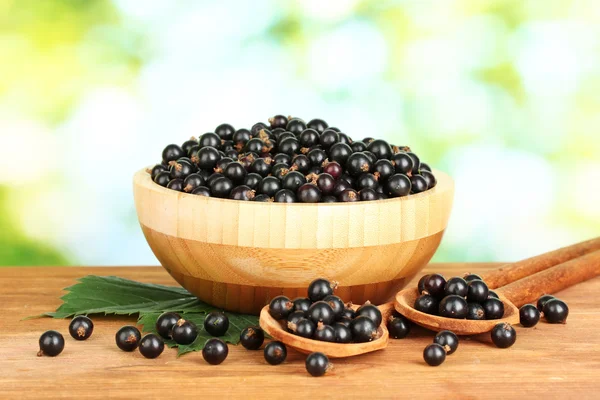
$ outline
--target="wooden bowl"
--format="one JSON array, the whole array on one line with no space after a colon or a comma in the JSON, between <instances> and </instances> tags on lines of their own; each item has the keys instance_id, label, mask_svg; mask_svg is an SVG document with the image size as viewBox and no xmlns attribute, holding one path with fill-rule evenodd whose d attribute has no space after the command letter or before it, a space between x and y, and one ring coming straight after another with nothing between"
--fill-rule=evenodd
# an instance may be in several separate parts
<instances>
[{"instance_id":1,"label":"wooden bowl","mask_svg":"<svg viewBox=\"0 0 600 400\"><path fill-rule=\"evenodd\" d=\"M155 184L145 169L136 173L134 180L134 196L139 221L149 245L164 268L185 288L202 300L225 310L258 315L261 309L275 296L283 294L289 297L306 296L306 288L312 280L321 277L340 283L335 293L345 301L361 304L368 300L375 304L385 303L427 264L438 247L447 224L452 206L454 186L451 177L439 171L434 171L438 181L437 187L423 193L389 200L350 203L290 204L236 201L192 195L167 189Z\"/></svg>"},{"instance_id":2,"label":"wooden bowl","mask_svg":"<svg viewBox=\"0 0 600 400\"><path fill-rule=\"evenodd\" d=\"M281 324L270 315L268 305L261 310L260 317L260 326L274 339L283 342L287 346L305 354L309 354L313 352L321 352L332 358L341 358L354 356L383 349L388 346L389 338L389 333L386 326L389 317L395 309L393 303L388 303L378 306L382 314L382 323L378 329L377 336L373 341L362 343L352 343L346 344L325 342L301 337L288 332ZM360 307L356 305L352 307L356 310Z\"/></svg>"}]
</instances>

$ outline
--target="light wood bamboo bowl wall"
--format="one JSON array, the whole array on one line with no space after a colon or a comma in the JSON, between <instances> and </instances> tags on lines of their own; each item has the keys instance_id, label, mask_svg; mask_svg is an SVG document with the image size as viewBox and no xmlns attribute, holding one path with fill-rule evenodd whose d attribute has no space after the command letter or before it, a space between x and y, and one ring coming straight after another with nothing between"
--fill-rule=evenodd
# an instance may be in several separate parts
<instances>
[{"instance_id":1,"label":"light wood bamboo bowl wall","mask_svg":"<svg viewBox=\"0 0 600 400\"><path fill-rule=\"evenodd\" d=\"M427 192L402 198L368 202L321 204L290 204L234 201L193 195L173 191L155 184L144 169L134 176L134 195L138 218L147 241L161 264L182 286L206 302L230 311L258 314L274 295L284 294L290 297L306 296L306 288L313 279L320 277L338 281L340 285L336 293L345 300L360 304L367 300L379 304L388 300L428 263L438 247L447 224L452 206L454 187L452 179L441 171L434 171L438 181L437 186Z\"/></svg>"}]
</instances>

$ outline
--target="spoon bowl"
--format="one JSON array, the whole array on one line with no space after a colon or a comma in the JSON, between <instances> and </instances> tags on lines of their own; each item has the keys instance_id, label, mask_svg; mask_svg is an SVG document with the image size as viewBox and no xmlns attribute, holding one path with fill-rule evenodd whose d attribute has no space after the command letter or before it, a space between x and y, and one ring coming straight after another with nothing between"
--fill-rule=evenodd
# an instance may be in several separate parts
<instances>
[{"instance_id":1,"label":"spoon bowl","mask_svg":"<svg viewBox=\"0 0 600 400\"><path fill-rule=\"evenodd\" d=\"M283 342L285 345L305 354L309 354L313 352L321 352L332 358L344 358L384 349L388 345L389 339L389 333L386 326L386 321L394 310L394 303L386 303L378 307L382 314L382 323L378 329L378 335L373 341L364 343L346 343L348 344L326 342L309 339L298 336L291 333L286 330L283 324L273 318L269 312L269 306L265 306L261 311L260 316L260 325L264 331L268 333L273 339ZM358 306L352 308L356 310Z\"/></svg>"}]
</instances>

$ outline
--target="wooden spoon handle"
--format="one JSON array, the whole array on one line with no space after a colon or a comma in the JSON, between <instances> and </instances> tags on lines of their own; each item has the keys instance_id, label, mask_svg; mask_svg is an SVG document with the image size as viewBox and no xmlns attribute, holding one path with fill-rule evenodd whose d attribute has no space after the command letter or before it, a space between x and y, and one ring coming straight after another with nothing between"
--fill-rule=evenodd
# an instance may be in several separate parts
<instances>
[{"instance_id":1,"label":"wooden spoon handle","mask_svg":"<svg viewBox=\"0 0 600 400\"><path fill-rule=\"evenodd\" d=\"M600 250L563 263L556 266L537 273L497 289L497 292L502 294L516 306L519 307L527 303L536 301L542 295L556 292L581 282L600 275Z\"/></svg>"},{"instance_id":2,"label":"wooden spoon handle","mask_svg":"<svg viewBox=\"0 0 600 400\"><path fill-rule=\"evenodd\" d=\"M508 264L495 271L486 274L482 277L490 289L499 288L508 284L519 280L523 278L590 253L600 250L600 237L559 249L511 264Z\"/></svg>"}]
</instances>

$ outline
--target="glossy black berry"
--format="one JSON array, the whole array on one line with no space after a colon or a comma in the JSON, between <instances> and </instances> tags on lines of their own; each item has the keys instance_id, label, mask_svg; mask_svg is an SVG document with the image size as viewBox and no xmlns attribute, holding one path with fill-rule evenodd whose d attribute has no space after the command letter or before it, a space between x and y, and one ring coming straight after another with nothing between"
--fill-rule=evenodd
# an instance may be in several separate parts
<instances>
[{"instance_id":1,"label":"glossy black berry","mask_svg":"<svg viewBox=\"0 0 600 400\"><path fill-rule=\"evenodd\" d=\"M340 141L339 133L335 131L330 128L327 128L320 136L320 140L319 138L320 143L326 151L327 150L331 147L331 146Z\"/></svg>"},{"instance_id":2,"label":"glossy black berry","mask_svg":"<svg viewBox=\"0 0 600 400\"><path fill-rule=\"evenodd\" d=\"M322 196L321 192L315 184L309 183L304 183L297 191L297 198L299 202L306 203L317 203L321 201Z\"/></svg>"},{"instance_id":3,"label":"glossy black berry","mask_svg":"<svg viewBox=\"0 0 600 400\"><path fill-rule=\"evenodd\" d=\"M204 328L210 335L219 337L225 335L229 327L229 319L225 314L221 312L214 311L206 315L204 322Z\"/></svg>"},{"instance_id":4,"label":"glossy black berry","mask_svg":"<svg viewBox=\"0 0 600 400\"><path fill-rule=\"evenodd\" d=\"M438 315L439 309L439 301L434 297L428 294L424 294L416 298L414 305L414 308L418 311L429 314L434 315Z\"/></svg>"},{"instance_id":5,"label":"glossy black berry","mask_svg":"<svg viewBox=\"0 0 600 400\"><path fill-rule=\"evenodd\" d=\"M555 299L555 297L547 294L540 297L537 302L537 307L538 311L542 312L545 304L547 302L550 300Z\"/></svg>"},{"instance_id":6,"label":"glossy black berry","mask_svg":"<svg viewBox=\"0 0 600 400\"><path fill-rule=\"evenodd\" d=\"M422 176L425 180L427 184L427 188L426 190L430 189L436 186L437 185L437 181L434 175L430 172L425 170L421 170L420 172L420 176Z\"/></svg>"},{"instance_id":7,"label":"glossy black berry","mask_svg":"<svg viewBox=\"0 0 600 400\"><path fill-rule=\"evenodd\" d=\"M290 172L288 165L281 163L279 163L272 166L269 174L281 180Z\"/></svg>"},{"instance_id":8,"label":"glossy black berry","mask_svg":"<svg viewBox=\"0 0 600 400\"><path fill-rule=\"evenodd\" d=\"M292 301L294 306L294 311L302 311L307 312L310 307L312 303L310 299L301 297L297 298L296 298Z\"/></svg>"},{"instance_id":9,"label":"glossy black berry","mask_svg":"<svg viewBox=\"0 0 600 400\"><path fill-rule=\"evenodd\" d=\"M231 162L224 168L223 173L224 176L229 179L236 185L242 184L247 174L247 172L240 162Z\"/></svg>"},{"instance_id":10,"label":"glossy black berry","mask_svg":"<svg viewBox=\"0 0 600 400\"><path fill-rule=\"evenodd\" d=\"M381 324L382 320L382 316L381 312L378 307L374 305L368 301L356 310L356 316L364 316L371 319L377 327Z\"/></svg>"},{"instance_id":11,"label":"glossy black berry","mask_svg":"<svg viewBox=\"0 0 600 400\"><path fill-rule=\"evenodd\" d=\"M326 302L321 300L321 301L314 302L306 313L307 318L316 324L320 322L327 325L331 325L335 320L335 315L332 307Z\"/></svg>"},{"instance_id":12,"label":"glossy black berry","mask_svg":"<svg viewBox=\"0 0 600 400\"><path fill-rule=\"evenodd\" d=\"M403 316L396 312L394 312L389 318L387 322L387 326L389 333L390 337L396 339L402 339L406 337L410 333L411 327L410 321Z\"/></svg>"},{"instance_id":13,"label":"glossy black berry","mask_svg":"<svg viewBox=\"0 0 600 400\"><path fill-rule=\"evenodd\" d=\"M139 330L133 326L124 326L118 330L115 336L116 343L119 348L124 351L130 352L135 350L138 346L141 339L141 335Z\"/></svg>"},{"instance_id":14,"label":"glossy black berry","mask_svg":"<svg viewBox=\"0 0 600 400\"><path fill-rule=\"evenodd\" d=\"M170 339L172 330L174 326L181 318L179 314L172 312L165 312L159 316L156 322L155 326L156 330L161 337L165 339Z\"/></svg>"},{"instance_id":15,"label":"glossy black berry","mask_svg":"<svg viewBox=\"0 0 600 400\"><path fill-rule=\"evenodd\" d=\"M467 304L467 314L466 319L471 320L485 320L486 318L485 310L481 304L472 302Z\"/></svg>"},{"instance_id":16,"label":"glossy black berry","mask_svg":"<svg viewBox=\"0 0 600 400\"><path fill-rule=\"evenodd\" d=\"M223 140L232 140L234 135L235 131L234 127L229 124L225 123L220 125L215 128L215 133Z\"/></svg>"},{"instance_id":17,"label":"glossy black berry","mask_svg":"<svg viewBox=\"0 0 600 400\"><path fill-rule=\"evenodd\" d=\"M319 143L319 133L314 129L308 128L301 132L298 137L298 140L302 148L310 148L314 146Z\"/></svg>"},{"instance_id":18,"label":"glossy black berry","mask_svg":"<svg viewBox=\"0 0 600 400\"><path fill-rule=\"evenodd\" d=\"M178 145L174 144L169 144L171 145L166 146L163 151L162 154L162 159L165 164L167 164L172 161L174 161L182 157L187 155L182 148Z\"/></svg>"},{"instance_id":19,"label":"glossy black berry","mask_svg":"<svg viewBox=\"0 0 600 400\"><path fill-rule=\"evenodd\" d=\"M458 336L454 333L447 330L438 332L434 338L434 342L442 346L448 355L453 354L457 349L459 344L459 340Z\"/></svg>"},{"instance_id":20,"label":"glossy black berry","mask_svg":"<svg viewBox=\"0 0 600 400\"><path fill-rule=\"evenodd\" d=\"M330 342L336 342L335 331L332 326L323 324L322 322L318 322L316 330L313 339L321 341Z\"/></svg>"},{"instance_id":21,"label":"glossy black berry","mask_svg":"<svg viewBox=\"0 0 600 400\"><path fill-rule=\"evenodd\" d=\"M331 162L327 160L323 162L323 173L326 173L330 175L335 179L339 179L342 175L343 174L343 170L339 163L335 162L336 161Z\"/></svg>"},{"instance_id":22,"label":"glossy black berry","mask_svg":"<svg viewBox=\"0 0 600 400\"><path fill-rule=\"evenodd\" d=\"M316 118L308 122L307 127L315 130L320 133L324 132L328 127L328 125L324 120Z\"/></svg>"},{"instance_id":23,"label":"glossy black berry","mask_svg":"<svg viewBox=\"0 0 600 400\"><path fill-rule=\"evenodd\" d=\"M250 171L264 177L268 176L271 171L272 167L272 159L269 157L265 158L258 158L252 163L250 167Z\"/></svg>"},{"instance_id":24,"label":"glossy black berry","mask_svg":"<svg viewBox=\"0 0 600 400\"><path fill-rule=\"evenodd\" d=\"M230 193L230 198L234 200L249 201L253 200L256 194L256 191L245 185L242 185L234 187Z\"/></svg>"},{"instance_id":25,"label":"glossy black berry","mask_svg":"<svg viewBox=\"0 0 600 400\"><path fill-rule=\"evenodd\" d=\"M467 300L470 302L474 302L483 303L488 297L489 290L487 286L483 281L479 280L473 280L468 283Z\"/></svg>"},{"instance_id":26,"label":"glossy black berry","mask_svg":"<svg viewBox=\"0 0 600 400\"><path fill-rule=\"evenodd\" d=\"M290 190L295 193L297 192L299 188L307 182L306 177L301 173L297 171L291 171L283 176L281 183L282 188Z\"/></svg>"},{"instance_id":27,"label":"glossy black berry","mask_svg":"<svg viewBox=\"0 0 600 400\"><path fill-rule=\"evenodd\" d=\"M382 159L377 161L376 161L373 168L373 172L379 182L386 182L388 178L395 174L395 169L391 161L386 159Z\"/></svg>"},{"instance_id":28,"label":"glossy black berry","mask_svg":"<svg viewBox=\"0 0 600 400\"><path fill-rule=\"evenodd\" d=\"M229 179L225 177L220 177L211 182L210 187L211 192L214 197L223 198L228 198L234 186L233 182Z\"/></svg>"},{"instance_id":29,"label":"glossy black berry","mask_svg":"<svg viewBox=\"0 0 600 400\"><path fill-rule=\"evenodd\" d=\"M294 203L298 200L297 199L296 195L291 190L287 189L281 189L275 194L274 198L274 202L283 203Z\"/></svg>"},{"instance_id":30,"label":"glossy black berry","mask_svg":"<svg viewBox=\"0 0 600 400\"><path fill-rule=\"evenodd\" d=\"M448 295L442 299L439 305L439 315L443 317L457 319L462 319L466 318L467 314L467 301L463 297L455 295Z\"/></svg>"},{"instance_id":31,"label":"glossy black berry","mask_svg":"<svg viewBox=\"0 0 600 400\"><path fill-rule=\"evenodd\" d=\"M333 366L329 361L328 357L324 354L320 352L315 352L310 354L307 358L305 362L305 366L307 371L311 376L315 377L319 377L325 375Z\"/></svg>"},{"instance_id":32,"label":"glossy black berry","mask_svg":"<svg viewBox=\"0 0 600 400\"><path fill-rule=\"evenodd\" d=\"M467 273L469 274L465 274L463 278L468 282L475 280L483 280L482 277L476 274Z\"/></svg>"},{"instance_id":33,"label":"glossy black berry","mask_svg":"<svg viewBox=\"0 0 600 400\"><path fill-rule=\"evenodd\" d=\"M423 192L427 190L428 188L426 180L420 175L414 175L410 177L411 187L411 193L415 194Z\"/></svg>"},{"instance_id":34,"label":"glossy black berry","mask_svg":"<svg viewBox=\"0 0 600 400\"><path fill-rule=\"evenodd\" d=\"M270 127L273 129L277 128L281 128L285 129L287 125L288 121L288 117L281 115L276 115L273 117L268 119L269 124L270 122Z\"/></svg>"},{"instance_id":35,"label":"glossy black berry","mask_svg":"<svg viewBox=\"0 0 600 400\"><path fill-rule=\"evenodd\" d=\"M287 349L284 343L278 341L274 341L269 343L265 346L264 353L264 357L267 362L272 365L278 365L284 362L287 356Z\"/></svg>"},{"instance_id":36,"label":"glossy black berry","mask_svg":"<svg viewBox=\"0 0 600 400\"><path fill-rule=\"evenodd\" d=\"M257 193L266 195L272 197L282 188L281 181L273 176L266 176L259 184Z\"/></svg>"},{"instance_id":37,"label":"glossy black berry","mask_svg":"<svg viewBox=\"0 0 600 400\"><path fill-rule=\"evenodd\" d=\"M279 164L283 164L287 166L291 166L292 157L286 154L281 153L277 153L279 154L274 155L272 164L274 165Z\"/></svg>"},{"instance_id":38,"label":"glossy black berry","mask_svg":"<svg viewBox=\"0 0 600 400\"><path fill-rule=\"evenodd\" d=\"M414 163L412 159L408 154L404 153L399 153L391 156L391 161L394 166L396 173L406 175L411 172L414 166Z\"/></svg>"},{"instance_id":39,"label":"glossy black berry","mask_svg":"<svg viewBox=\"0 0 600 400\"><path fill-rule=\"evenodd\" d=\"M300 320L296 324L288 323L288 328L297 335L306 338L311 338L314 336L317 326L317 324L312 321L305 318Z\"/></svg>"},{"instance_id":40,"label":"glossy black berry","mask_svg":"<svg viewBox=\"0 0 600 400\"><path fill-rule=\"evenodd\" d=\"M307 153L307 157L312 167L321 167L323 163L327 158L327 155L325 151L321 149L313 149Z\"/></svg>"},{"instance_id":41,"label":"glossy black berry","mask_svg":"<svg viewBox=\"0 0 600 400\"><path fill-rule=\"evenodd\" d=\"M496 292L492 291L493 290L488 290L488 298L494 298L499 299L499 297Z\"/></svg>"},{"instance_id":42,"label":"glossy black berry","mask_svg":"<svg viewBox=\"0 0 600 400\"><path fill-rule=\"evenodd\" d=\"M354 342L361 343L368 342L374 340L377 336L377 332L378 326L369 318L365 316L358 316L350 323L350 328Z\"/></svg>"},{"instance_id":43,"label":"glossy black berry","mask_svg":"<svg viewBox=\"0 0 600 400\"><path fill-rule=\"evenodd\" d=\"M519 311L520 321L521 325L525 327L533 327L539 322L540 318L540 313L538 309L532 304L526 304L521 307Z\"/></svg>"},{"instance_id":44,"label":"glossy black berry","mask_svg":"<svg viewBox=\"0 0 600 400\"><path fill-rule=\"evenodd\" d=\"M222 158L218 150L212 147L206 147L200 149L192 159L192 161L196 162L199 168L204 169L211 170L215 168L218 161Z\"/></svg>"},{"instance_id":45,"label":"glossy black berry","mask_svg":"<svg viewBox=\"0 0 600 400\"><path fill-rule=\"evenodd\" d=\"M334 319L336 320L340 319L343 315L345 307L345 305L341 298L335 295L328 295L322 300L328 303L332 308L334 313Z\"/></svg>"},{"instance_id":46,"label":"glossy black berry","mask_svg":"<svg viewBox=\"0 0 600 400\"><path fill-rule=\"evenodd\" d=\"M168 184L171 180L169 171L163 171L158 173L154 180L154 182L163 187L167 187Z\"/></svg>"},{"instance_id":47,"label":"glossy black berry","mask_svg":"<svg viewBox=\"0 0 600 400\"><path fill-rule=\"evenodd\" d=\"M245 145L251 138L251 133L249 130L245 129L238 129L233 135L232 140L236 146L237 144L238 150L241 150Z\"/></svg>"},{"instance_id":48,"label":"glossy black berry","mask_svg":"<svg viewBox=\"0 0 600 400\"><path fill-rule=\"evenodd\" d=\"M400 174L395 174L389 177L385 186L386 194L393 198L396 197L401 197L409 195L411 190L411 184L410 180L406 175Z\"/></svg>"},{"instance_id":49,"label":"glossy black berry","mask_svg":"<svg viewBox=\"0 0 600 400\"><path fill-rule=\"evenodd\" d=\"M301 148L299 143L297 139L295 138L286 138L280 141L278 148L279 152L292 156L295 154L299 153L300 148Z\"/></svg>"},{"instance_id":50,"label":"glossy black berry","mask_svg":"<svg viewBox=\"0 0 600 400\"><path fill-rule=\"evenodd\" d=\"M352 342L352 334L349 325L344 323L336 322L333 326L335 337L335 342L340 343L348 343Z\"/></svg>"},{"instance_id":51,"label":"glossy black berry","mask_svg":"<svg viewBox=\"0 0 600 400\"><path fill-rule=\"evenodd\" d=\"M349 145L342 143L337 143L332 145L329 152L329 160L334 161L342 165L346 165L347 162L351 154L353 153L351 148Z\"/></svg>"},{"instance_id":52,"label":"glossy black berry","mask_svg":"<svg viewBox=\"0 0 600 400\"><path fill-rule=\"evenodd\" d=\"M306 124L302 119L298 118L293 118L288 121L288 122L286 126L286 130L293 133L293 134L298 135L307 128Z\"/></svg>"},{"instance_id":53,"label":"glossy black berry","mask_svg":"<svg viewBox=\"0 0 600 400\"><path fill-rule=\"evenodd\" d=\"M387 142L383 140L378 139L372 141L368 144L367 149L377 157L377 159L389 159L392 155L392 151L391 147Z\"/></svg>"},{"instance_id":54,"label":"glossy black berry","mask_svg":"<svg viewBox=\"0 0 600 400\"><path fill-rule=\"evenodd\" d=\"M495 325L491 332L491 337L492 341L497 347L502 348L507 348L511 346L515 343L517 334L513 327L507 323L500 323Z\"/></svg>"},{"instance_id":55,"label":"glossy black berry","mask_svg":"<svg viewBox=\"0 0 600 400\"><path fill-rule=\"evenodd\" d=\"M169 189L176 191L182 192L183 190L183 182L185 182L181 179L172 179L167 185L166 187Z\"/></svg>"},{"instance_id":56,"label":"glossy black berry","mask_svg":"<svg viewBox=\"0 0 600 400\"><path fill-rule=\"evenodd\" d=\"M293 312L294 304L285 296L281 295L272 299L269 305L269 313L274 319L279 320L286 319L291 312Z\"/></svg>"},{"instance_id":57,"label":"glossy black berry","mask_svg":"<svg viewBox=\"0 0 600 400\"><path fill-rule=\"evenodd\" d=\"M202 353L204 360L208 363L212 365L218 365L222 363L227 358L228 354L228 346L223 340L216 338L212 338L207 340L203 348Z\"/></svg>"},{"instance_id":58,"label":"glossy black berry","mask_svg":"<svg viewBox=\"0 0 600 400\"><path fill-rule=\"evenodd\" d=\"M357 152L359 153L354 153L349 156L346 163L346 169L352 176L357 177L362 174L366 172L370 172L372 170L373 166L370 159L362 152Z\"/></svg>"},{"instance_id":59,"label":"glossy black berry","mask_svg":"<svg viewBox=\"0 0 600 400\"><path fill-rule=\"evenodd\" d=\"M488 320L499 319L503 317L504 313L504 305L502 301L498 299L494 298L489 298L483 302L482 305L484 309L486 318Z\"/></svg>"},{"instance_id":60,"label":"glossy black berry","mask_svg":"<svg viewBox=\"0 0 600 400\"><path fill-rule=\"evenodd\" d=\"M171 161L169 164L169 171L171 179L185 179L188 175L192 174L193 170L192 166L190 163L178 160L179 161Z\"/></svg>"},{"instance_id":61,"label":"glossy black berry","mask_svg":"<svg viewBox=\"0 0 600 400\"><path fill-rule=\"evenodd\" d=\"M342 317L346 317L352 319L356 317L356 311L348 306L351 304L345 307L342 313Z\"/></svg>"},{"instance_id":62,"label":"glossy black berry","mask_svg":"<svg viewBox=\"0 0 600 400\"><path fill-rule=\"evenodd\" d=\"M417 155L411 152L407 152L406 154L413 160L413 167L411 171L413 175L415 175L419 173L420 165L420 161Z\"/></svg>"},{"instance_id":63,"label":"glossy black berry","mask_svg":"<svg viewBox=\"0 0 600 400\"><path fill-rule=\"evenodd\" d=\"M303 174L307 174L307 173L311 166L310 162L307 157L307 156L301 154L294 157L293 156L292 164L290 168L290 171L297 171Z\"/></svg>"},{"instance_id":64,"label":"glossy black berry","mask_svg":"<svg viewBox=\"0 0 600 400\"><path fill-rule=\"evenodd\" d=\"M329 295L332 295L337 285L335 282L333 283L325 279L320 278L314 280L309 284L308 289L308 297L312 302L316 302L322 300Z\"/></svg>"},{"instance_id":65,"label":"glossy black berry","mask_svg":"<svg viewBox=\"0 0 600 400\"><path fill-rule=\"evenodd\" d=\"M220 148L221 142L221 138L215 133L209 132L204 134L199 137L198 143L201 149L202 148L207 147Z\"/></svg>"},{"instance_id":66,"label":"glossy black berry","mask_svg":"<svg viewBox=\"0 0 600 400\"><path fill-rule=\"evenodd\" d=\"M425 292L439 299L443 298L445 294L445 290L446 282L445 278L439 274L430 274L424 282L424 288Z\"/></svg>"},{"instance_id":67,"label":"glossy black berry","mask_svg":"<svg viewBox=\"0 0 600 400\"><path fill-rule=\"evenodd\" d=\"M349 317L345 316L344 315L341 319L336 322L336 324L338 323L343 325L349 328L350 328L350 325L353 319Z\"/></svg>"},{"instance_id":68,"label":"glossy black berry","mask_svg":"<svg viewBox=\"0 0 600 400\"><path fill-rule=\"evenodd\" d=\"M446 356L446 351L442 345L434 343L429 345L424 349L423 356L424 360L428 365L433 366L438 366L442 364L445 360Z\"/></svg>"},{"instance_id":69,"label":"glossy black berry","mask_svg":"<svg viewBox=\"0 0 600 400\"><path fill-rule=\"evenodd\" d=\"M185 156L189 156L190 154L190 150L197 146L199 150L198 141L195 137L193 137L183 143L181 147L183 151Z\"/></svg>"},{"instance_id":70,"label":"glossy black berry","mask_svg":"<svg viewBox=\"0 0 600 400\"><path fill-rule=\"evenodd\" d=\"M180 318L173 327L171 334L172 339L179 345L185 345L193 343L196 339L198 335L198 331L196 325L191 322Z\"/></svg>"},{"instance_id":71,"label":"glossy black berry","mask_svg":"<svg viewBox=\"0 0 600 400\"><path fill-rule=\"evenodd\" d=\"M334 196L328 195L330 196L323 196L321 202L324 203L335 203L337 202L337 198Z\"/></svg>"},{"instance_id":72,"label":"glossy black berry","mask_svg":"<svg viewBox=\"0 0 600 400\"><path fill-rule=\"evenodd\" d=\"M69 325L69 332L71 336L75 339L80 341L88 339L92 334L94 329L94 325L91 319L86 316L80 315L73 318Z\"/></svg>"},{"instance_id":73,"label":"glossy black berry","mask_svg":"<svg viewBox=\"0 0 600 400\"><path fill-rule=\"evenodd\" d=\"M350 144L352 150L356 153L356 152L360 152L367 151L367 146L365 143L358 141L356 141Z\"/></svg>"},{"instance_id":74,"label":"glossy black berry","mask_svg":"<svg viewBox=\"0 0 600 400\"><path fill-rule=\"evenodd\" d=\"M294 311L288 315L287 319L287 323L297 325L300 320L305 318L306 312L304 311Z\"/></svg>"},{"instance_id":75,"label":"glossy black berry","mask_svg":"<svg viewBox=\"0 0 600 400\"><path fill-rule=\"evenodd\" d=\"M39 341L39 352L37 353L37 357L46 356L54 357L58 355L63 351L65 343L64 338L58 331L50 330L45 332L40 336Z\"/></svg>"},{"instance_id":76,"label":"glossy black berry","mask_svg":"<svg viewBox=\"0 0 600 400\"><path fill-rule=\"evenodd\" d=\"M194 191L197 187L204 186L206 183L204 179L200 174L194 173L186 177L183 183L183 191L187 193L190 193Z\"/></svg>"},{"instance_id":77,"label":"glossy black berry","mask_svg":"<svg viewBox=\"0 0 600 400\"><path fill-rule=\"evenodd\" d=\"M329 195L333 194L336 182L334 178L329 174L323 173L318 175L314 181L319 189L323 195Z\"/></svg>"},{"instance_id":78,"label":"glossy black berry","mask_svg":"<svg viewBox=\"0 0 600 400\"><path fill-rule=\"evenodd\" d=\"M204 186L199 186L192 191L191 194L196 195L204 196L207 197L211 197L210 189L208 187Z\"/></svg>"},{"instance_id":79,"label":"glossy black berry","mask_svg":"<svg viewBox=\"0 0 600 400\"><path fill-rule=\"evenodd\" d=\"M417 285L418 293L419 295L424 294L425 291L424 284L426 280L427 278L428 280L429 275L423 275L419 280Z\"/></svg>"},{"instance_id":80,"label":"glossy black berry","mask_svg":"<svg viewBox=\"0 0 600 400\"><path fill-rule=\"evenodd\" d=\"M253 190L257 190L259 184L262 180L264 178L260 175L256 173L248 173L244 179L244 180L243 184L247 186Z\"/></svg>"},{"instance_id":81,"label":"glossy black berry","mask_svg":"<svg viewBox=\"0 0 600 400\"><path fill-rule=\"evenodd\" d=\"M346 134L339 131L338 130L339 139L339 143L341 143L349 145L353 142L351 138L347 135Z\"/></svg>"},{"instance_id":82,"label":"glossy black berry","mask_svg":"<svg viewBox=\"0 0 600 400\"><path fill-rule=\"evenodd\" d=\"M264 335L264 331L258 326L253 326L245 328L241 333L240 336L240 342L245 349L249 350L258 350L262 345L265 339Z\"/></svg>"},{"instance_id":83,"label":"glossy black berry","mask_svg":"<svg viewBox=\"0 0 600 400\"><path fill-rule=\"evenodd\" d=\"M552 323L565 323L568 316L569 310L567 304L561 300L555 298L548 301L544 304L543 309L543 314L547 322Z\"/></svg>"},{"instance_id":84,"label":"glossy black berry","mask_svg":"<svg viewBox=\"0 0 600 400\"><path fill-rule=\"evenodd\" d=\"M166 171L168 171L168 169L165 165L161 164L157 164L148 172L150 172L152 181L156 182L156 178L159 173Z\"/></svg>"},{"instance_id":85,"label":"glossy black berry","mask_svg":"<svg viewBox=\"0 0 600 400\"><path fill-rule=\"evenodd\" d=\"M270 197L264 194L259 194L254 197L253 201L258 202L273 202L273 198Z\"/></svg>"},{"instance_id":86,"label":"glossy black berry","mask_svg":"<svg viewBox=\"0 0 600 400\"><path fill-rule=\"evenodd\" d=\"M139 350L142 355L146 358L152 359L156 358L161 355L164 350L164 343L162 339L158 336L151 333L144 336L141 340L139 346Z\"/></svg>"},{"instance_id":87,"label":"glossy black berry","mask_svg":"<svg viewBox=\"0 0 600 400\"><path fill-rule=\"evenodd\" d=\"M466 297L468 289L468 285L466 281L462 278L458 277L454 277L449 279L446 283L444 291L445 291L445 295L457 295L462 297Z\"/></svg>"},{"instance_id":88,"label":"glossy black berry","mask_svg":"<svg viewBox=\"0 0 600 400\"><path fill-rule=\"evenodd\" d=\"M424 171L432 172L431 167L427 164L422 162L420 166L420 170L421 172Z\"/></svg>"}]
</instances>

